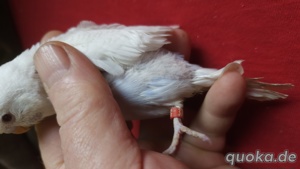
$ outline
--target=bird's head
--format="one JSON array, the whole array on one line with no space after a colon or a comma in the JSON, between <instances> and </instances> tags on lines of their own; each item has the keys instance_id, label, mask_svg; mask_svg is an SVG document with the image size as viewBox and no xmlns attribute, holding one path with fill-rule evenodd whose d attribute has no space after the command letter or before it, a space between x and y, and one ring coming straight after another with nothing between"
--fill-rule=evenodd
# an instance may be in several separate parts
<instances>
[{"instance_id":1,"label":"bird's head","mask_svg":"<svg viewBox=\"0 0 300 169\"><path fill-rule=\"evenodd\" d=\"M35 70L32 57L23 58L18 56L17 58L5 64L0 67L0 129L0 133L11 133L20 134L25 132L29 130L30 126L35 125L47 116L54 114L53 108L39 79L39 77Z\"/></svg>"},{"instance_id":2,"label":"bird's head","mask_svg":"<svg viewBox=\"0 0 300 169\"><path fill-rule=\"evenodd\" d=\"M42 98L43 96L38 93L31 92L27 90L20 89L14 92L5 92L1 91L0 94L2 96L7 94L10 95L4 98L0 97L0 133L6 133L21 134L27 132L30 128L32 126L40 122L44 118L54 113L53 109L47 98Z\"/></svg>"}]
</instances>

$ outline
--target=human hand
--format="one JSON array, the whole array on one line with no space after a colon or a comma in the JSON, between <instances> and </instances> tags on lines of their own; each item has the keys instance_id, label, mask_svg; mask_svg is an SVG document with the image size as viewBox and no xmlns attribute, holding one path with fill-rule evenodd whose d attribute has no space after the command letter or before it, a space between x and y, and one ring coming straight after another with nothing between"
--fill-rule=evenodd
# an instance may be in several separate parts
<instances>
[{"instance_id":1,"label":"human hand","mask_svg":"<svg viewBox=\"0 0 300 169\"><path fill-rule=\"evenodd\" d=\"M57 114L56 118L49 118L45 120L37 126L37 130L42 157L45 165L47 169L56 168L70 168L74 169L79 168L142 168L148 169L171 168L177 168L181 169L186 168L234 168L225 164L223 153L221 153L225 144L225 136L233 121L238 108L243 102L245 90L245 83L243 78L237 73L233 72L229 72L224 75L211 87L197 116L190 127L195 130L201 131L210 137L212 144L210 145L199 140L186 135L177 153L172 157L149 150L140 149L139 145L129 132L119 109L112 95L108 86L96 67L82 54L70 46L57 42L50 42L42 46L35 55L35 60L36 68L44 84L50 99L55 108ZM183 54L189 57L189 52L188 39L184 32L177 30L171 38L172 44L166 48ZM46 35L45 40L58 32ZM146 125L145 129L150 129Z\"/></svg>"}]
</instances>

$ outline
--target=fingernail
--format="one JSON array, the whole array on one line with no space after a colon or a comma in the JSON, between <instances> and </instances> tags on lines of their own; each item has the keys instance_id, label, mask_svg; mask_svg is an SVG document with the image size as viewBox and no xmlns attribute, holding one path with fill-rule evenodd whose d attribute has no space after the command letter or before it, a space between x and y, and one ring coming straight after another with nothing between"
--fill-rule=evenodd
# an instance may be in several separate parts
<instances>
[{"instance_id":1,"label":"fingernail","mask_svg":"<svg viewBox=\"0 0 300 169\"><path fill-rule=\"evenodd\" d=\"M55 44L46 44L39 48L34 57L35 61L36 68L40 77L45 85L46 88L49 88L58 81L64 76L66 75L70 66L70 60L68 54L64 49L62 46Z\"/></svg>"},{"instance_id":2,"label":"fingernail","mask_svg":"<svg viewBox=\"0 0 300 169\"><path fill-rule=\"evenodd\" d=\"M226 66L226 71L231 72L237 72L241 74L245 73L244 72L244 70L241 64L243 61L241 60L237 60L239 61L235 61L231 63Z\"/></svg>"}]
</instances>

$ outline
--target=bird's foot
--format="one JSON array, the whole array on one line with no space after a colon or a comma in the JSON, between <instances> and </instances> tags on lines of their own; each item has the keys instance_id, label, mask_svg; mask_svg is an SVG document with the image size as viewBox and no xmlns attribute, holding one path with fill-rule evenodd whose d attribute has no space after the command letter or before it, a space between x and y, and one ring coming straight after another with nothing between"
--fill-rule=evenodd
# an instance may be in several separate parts
<instances>
[{"instance_id":1,"label":"bird's foot","mask_svg":"<svg viewBox=\"0 0 300 169\"><path fill-rule=\"evenodd\" d=\"M170 111L170 118L173 119L174 132L172 142L168 149L167 149L162 153L166 154L170 154L169 155L173 154L176 150L179 143L180 136L184 133L202 139L203 141L210 142L210 139L204 134L193 130L187 127L182 124L181 120L183 117L183 112L182 108L178 107L172 107Z\"/></svg>"}]
</instances>

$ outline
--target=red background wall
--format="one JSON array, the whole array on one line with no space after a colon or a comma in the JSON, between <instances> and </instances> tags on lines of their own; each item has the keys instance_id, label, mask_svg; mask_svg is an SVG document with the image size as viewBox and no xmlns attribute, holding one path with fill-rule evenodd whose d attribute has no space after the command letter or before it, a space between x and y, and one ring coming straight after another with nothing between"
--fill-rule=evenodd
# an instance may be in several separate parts
<instances>
[{"instance_id":1,"label":"red background wall","mask_svg":"<svg viewBox=\"0 0 300 169\"><path fill-rule=\"evenodd\" d=\"M272 82L292 82L296 87L285 92L291 96L287 100L268 103L251 102L247 101L241 109L237 120L229 134L228 142L230 151L250 153L258 149L264 152L270 152L279 153L287 149L300 155L300 145L299 141L300 135L300 115L299 90L300 82L299 78L300 48L300 0L294 0L254 0L250 1L240 0L207 1L203 0L163 0L159 1L137 0L91 0L87 1L73 0L53 0L49 1L29 0L11 0L11 7L14 17L16 26L25 49L38 41L44 33L52 29L64 30L75 25L81 20L90 20L100 23L120 23L130 25L142 24L149 25L164 25L177 24L189 34L192 46L192 62L208 67L214 67L219 68L234 60L241 59L245 60L244 65L247 77L265 77L265 81ZM258 167L283 167L290 168L300 166L300 159L295 163L262 163L243 163L238 166L243 168Z\"/></svg>"}]
</instances>

